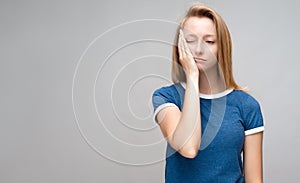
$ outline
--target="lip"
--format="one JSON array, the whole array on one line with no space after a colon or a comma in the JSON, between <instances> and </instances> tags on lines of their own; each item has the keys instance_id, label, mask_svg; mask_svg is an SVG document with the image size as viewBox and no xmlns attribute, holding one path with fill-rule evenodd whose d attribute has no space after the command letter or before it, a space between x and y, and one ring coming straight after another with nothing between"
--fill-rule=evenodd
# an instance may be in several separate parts
<instances>
[{"instance_id":1,"label":"lip","mask_svg":"<svg viewBox=\"0 0 300 183\"><path fill-rule=\"evenodd\" d=\"M194 59L196 62L200 62L203 61L201 62L206 61L205 59L197 57L194 57Z\"/></svg>"}]
</instances>

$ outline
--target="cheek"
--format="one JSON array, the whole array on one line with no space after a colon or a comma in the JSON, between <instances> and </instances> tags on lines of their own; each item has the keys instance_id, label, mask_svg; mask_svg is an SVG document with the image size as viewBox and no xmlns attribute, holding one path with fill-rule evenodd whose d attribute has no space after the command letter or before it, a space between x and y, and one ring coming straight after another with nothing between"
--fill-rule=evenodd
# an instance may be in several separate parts
<instances>
[{"instance_id":1,"label":"cheek","mask_svg":"<svg viewBox=\"0 0 300 183\"><path fill-rule=\"evenodd\" d=\"M195 51L197 46L195 43L187 43L188 46L191 51Z\"/></svg>"},{"instance_id":2,"label":"cheek","mask_svg":"<svg viewBox=\"0 0 300 183\"><path fill-rule=\"evenodd\" d=\"M214 45L209 48L211 53L216 57L217 57L218 48L217 45Z\"/></svg>"},{"instance_id":3,"label":"cheek","mask_svg":"<svg viewBox=\"0 0 300 183\"><path fill-rule=\"evenodd\" d=\"M212 57L216 57L217 55L218 48L217 45L211 45L205 44L204 46L203 44L202 50L207 56L211 55ZM189 48L192 53L196 53L197 51L197 44L195 43L187 43L187 44Z\"/></svg>"},{"instance_id":4,"label":"cheek","mask_svg":"<svg viewBox=\"0 0 300 183\"><path fill-rule=\"evenodd\" d=\"M214 51L215 56L217 57L218 53L218 49L216 48Z\"/></svg>"}]
</instances>

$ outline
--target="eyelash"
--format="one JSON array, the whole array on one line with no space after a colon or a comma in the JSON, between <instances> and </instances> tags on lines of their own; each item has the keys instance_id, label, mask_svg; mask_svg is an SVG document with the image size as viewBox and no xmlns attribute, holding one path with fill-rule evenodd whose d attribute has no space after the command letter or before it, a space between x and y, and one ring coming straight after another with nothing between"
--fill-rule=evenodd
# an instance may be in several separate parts
<instances>
[{"instance_id":1,"label":"eyelash","mask_svg":"<svg viewBox=\"0 0 300 183\"><path fill-rule=\"evenodd\" d=\"M214 44L216 42L212 41L205 41L210 44ZM186 41L187 43L191 43L195 41Z\"/></svg>"}]
</instances>

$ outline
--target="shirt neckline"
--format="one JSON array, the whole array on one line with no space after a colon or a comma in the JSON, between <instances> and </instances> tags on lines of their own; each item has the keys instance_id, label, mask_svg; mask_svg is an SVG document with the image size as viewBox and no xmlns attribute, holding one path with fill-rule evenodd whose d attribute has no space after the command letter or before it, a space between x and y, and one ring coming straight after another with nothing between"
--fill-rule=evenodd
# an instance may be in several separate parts
<instances>
[{"instance_id":1,"label":"shirt neckline","mask_svg":"<svg viewBox=\"0 0 300 183\"><path fill-rule=\"evenodd\" d=\"M214 94L206 94L200 93L199 96L200 94L200 98L209 99L214 99L223 97L227 95L233 91L232 87L231 89L230 87L229 89L227 89L222 92ZM180 82L181 86L185 89L186 89L186 83L182 82Z\"/></svg>"}]
</instances>

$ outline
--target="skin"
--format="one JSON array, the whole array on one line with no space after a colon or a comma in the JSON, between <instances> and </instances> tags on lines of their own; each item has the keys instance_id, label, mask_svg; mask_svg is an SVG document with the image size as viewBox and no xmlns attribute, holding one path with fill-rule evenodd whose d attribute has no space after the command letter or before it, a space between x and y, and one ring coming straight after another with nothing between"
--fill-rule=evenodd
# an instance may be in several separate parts
<instances>
[{"instance_id":1,"label":"skin","mask_svg":"<svg viewBox=\"0 0 300 183\"><path fill-rule=\"evenodd\" d=\"M191 54L193 58L190 58L190 62L186 61L190 65L188 66L184 65L183 68L185 70L198 68L199 81L198 85L200 93L211 94L222 92L226 89L224 79L218 75L217 67L218 67L217 55L218 49L217 35L214 23L211 19L204 17L201 18L197 17L190 17L184 24L183 32L185 40L182 41L187 43L186 44L188 48L185 48L188 54ZM196 58L201 58L205 60L205 61L200 60ZM182 65L183 64L183 60L181 60Z\"/></svg>"},{"instance_id":2,"label":"skin","mask_svg":"<svg viewBox=\"0 0 300 183\"><path fill-rule=\"evenodd\" d=\"M161 130L168 143L183 156L188 158L192 158L196 157L201 143L201 120L199 100L199 93L212 94L221 92L225 90L225 82L220 76L217 71L218 63L217 59L218 45L215 25L211 19L204 17L190 17L185 23L183 28L180 32L178 44L179 59L186 76L186 89L182 112L175 106L166 107L157 114L157 119L160 125ZM262 144L263 132L259 132L245 137L243 157L245 181L247 183L259 183L263 182L262 161Z\"/></svg>"}]
</instances>

